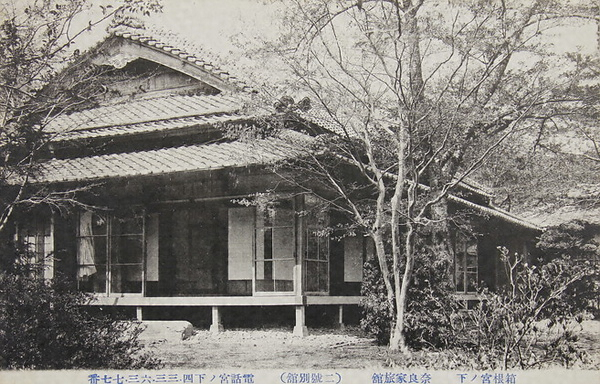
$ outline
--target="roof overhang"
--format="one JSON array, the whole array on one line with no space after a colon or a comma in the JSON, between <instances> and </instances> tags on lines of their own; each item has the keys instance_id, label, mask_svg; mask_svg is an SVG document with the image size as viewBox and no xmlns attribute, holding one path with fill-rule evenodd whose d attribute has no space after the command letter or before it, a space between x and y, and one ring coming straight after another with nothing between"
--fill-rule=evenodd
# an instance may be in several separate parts
<instances>
[{"instance_id":1,"label":"roof overhang","mask_svg":"<svg viewBox=\"0 0 600 384\"><path fill-rule=\"evenodd\" d=\"M64 159L54 159L41 163L38 170L30 179L34 184L84 183L120 178L128 178L142 176L166 175L189 172L199 172L230 168L239 168L257 165L269 165L300 155L300 149L290 143L310 139L305 135L295 132L284 132L278 137L272 137L261 139L240 140L206 144L206 143L161 149ZM18 184L20 180L13 180L12 184Z\"/></svg>"}]
</instances>

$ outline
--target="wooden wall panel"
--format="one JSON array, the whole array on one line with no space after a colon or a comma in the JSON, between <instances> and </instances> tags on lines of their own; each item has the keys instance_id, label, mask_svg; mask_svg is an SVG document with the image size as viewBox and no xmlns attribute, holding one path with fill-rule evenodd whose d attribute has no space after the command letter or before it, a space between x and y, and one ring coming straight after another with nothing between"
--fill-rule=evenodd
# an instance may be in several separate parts
<instances>
[{"instance_id":1,"label":"wooden wall panel","mask_svg":"<svg viewBox=\"0 0 600 384\"><path fill-rule=\"evenodd\" d=\"M255 207L241 207L239 208L230 208L228 215L228 280L252 280L252 275L253 243L255 219Z\"/></svg>"},{"instance_id":2,"label":"wooden wall panel","mask_svg":"<svg viewBox=\"0 0 600 384\"><path fill-rule=\"evenodd\" d=\"M344 282L361 282L363 277L363 237L346 237L344 240Z\"/></svg>"},{"instance_id":3,"label":"wooden wall panel","mask_svg":"<svg viewBox=\"0 0 600 384\"><path fill-rule=\"evenodd\" d=\"M146 281L159 281L159 218L158 214L152 214L147 218L146 225Z\"/></svg>"}]
</instances>

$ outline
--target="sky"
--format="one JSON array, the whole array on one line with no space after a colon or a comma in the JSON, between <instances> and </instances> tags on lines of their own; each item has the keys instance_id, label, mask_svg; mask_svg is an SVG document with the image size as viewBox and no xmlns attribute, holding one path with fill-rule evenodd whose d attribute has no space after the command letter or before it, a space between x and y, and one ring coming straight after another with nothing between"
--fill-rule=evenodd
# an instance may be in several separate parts
<instances>
[{"instance_id":1,"label":"sky","mask_svg":"<svg viewBox=\"0 0 600 384\"><path fill-rule=\"evenodd\" d=\"M151 16L149 22L175 32L213 52L223 60L217 62L225 69L229 69L231 63L252 69L257 64L252 62L257 56L247 55L248 52L262 47L264 41L274 41L279 35L278 22L285 7L285 1L271 0L162 0L164 11ZM556 53L572 52L591 53L598 52L598 27L593 23L582 24L574 19L572 26L548 32L546 41L552 44L552 48ZM91 0L89 7L74 24L73 29L85 28L89 20L101 17L101 7L119 0ZM94 45L105 36L108 23L103 23L80 37L73 48L84 51ZM0 4L10 4L22 7L28 3L37 0L0 0ZM264 67L275 68L278 64L268 63L259 63ZM527 56L516 65L527 65Z\"/></svg>"},{"instance_id":2,"label":"sky","mask_svg":"<svg viewBox=\"0 0 600 384\"><path fill-rule=\"evenodd\" d=\"M172 30L186 35L201 42L211 49L219 53L234 49L235 42L243 38L245 43L262 39L273 39L277 37L276 21L278 14L285 6L285 1L271 0L162 0L164 12L151 17L152 23L164 26ZM571 51L576 47L588 53L590 49L597 49L598 41L598 26L588 23L584 26L579 26L575 20L572 27L554 31L549 34L558 51ZM100 7L109 4L114 4L120 0L89 0L90 8L82 16L74 28L85 26L90 18L96 18L101 15ZM81 47L89 46L100 39L105 33L106 22L87 35L79 42ZM6 17L5 5L11 8L19 8L37 0L0 0L0 19ZM589 1L587 0L561 0L564 1Z\"/></svg>"},{"instance_id":3,"label":"sky","mask_svg":"<svg viewBox=\"0 0 600 384\"><path fill-rule=\"evenodd\" d=\"M240 40L247 44L253 42L257 43L262 39L273 39L277 37L277 29L273 27L276 12L280 6L279 2L258 0L162 0L163 6L163 12L151 16L148 21L153 24L180 34L193 41L200 43L209 50L219 54L226 54L240 49L239 44ZM85 35L78 43L79 48L87 48L105 36L105 29L108 24L104 23ZM115 1L111 0L92 0L90 10L82 15L76 26L85 26L90 18L101 16L100 7Z\"/></svg>"},{"instance_id":4,"label":"sky","mask_svg":"<svg viewBox=\"0 0 600 384\"><path fill-rule=\"evenodd\" d=\"M150 22L180 34L193 41L198 43L218 55L226 57L231 55L235 60L244 59L243 51L259 47L264 40L272 41L278 37L277 21L285 7L285 1L269 0L162 0L164 12L151 16ZM574 20L572 26L549 32L547 36L557 53L576 52L591 53L598 48L598 27L592 23L582 24ZM101 7L119 0L91 0L89 7L74 23L73 29L84 28L90 19L98 19L101 15ZM105 36L107 23L98 26L78 39L76 47L82 51L92 46ZM0 0L0 19L3 15L2 5L8 4L12 6L22 7L33 0Z\"/></svg>"}]
</instances>

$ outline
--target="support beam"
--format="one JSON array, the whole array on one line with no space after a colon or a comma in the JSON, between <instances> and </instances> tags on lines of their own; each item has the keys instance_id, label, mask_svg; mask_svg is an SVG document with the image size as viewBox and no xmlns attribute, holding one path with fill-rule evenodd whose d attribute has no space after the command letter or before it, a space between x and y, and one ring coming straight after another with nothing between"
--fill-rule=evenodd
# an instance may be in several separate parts
<instances>
[{"instance_id":1,"label":"support beam","mask_svg":"<svg viewBox=\"0 0 600 384\"><path fill-rule=\"evenodd\" d=\"M219 333L224 331L224 328L222 324L221 317L220 307L216 306L212 306L212 323L210 327L210 332L213 333Z\"/></svg>"},{"instance_id":2,"label":"support beam","mask_svg":"<svg viewBox=\"0 0 600 384\"><path fill-rule=\"evenodd\" d=\"M295 306L295 313L296 323L293 330L293 336L303 337L308 336L308 330L305 323L305 311L306 307L302 305Z\"/></svg>"},{"instance_id":3,"label":"support beam","mask_svg":"<svg viewBox=\"0 0 600 384\"><path fill-rule=\"evenodd\" d=\"M136 317L138 321L142 321L143 319L143 307L139 306L137 306L136 309Z\"/></svg>"},{"instance_id":4,"label":"support beam","mask_svg":"<svg viewBox=\"0 0 600 384\"><path fill-rule=\"evenodd\" d=\"M343 305L339 305L338 308L337 320L337 324L338 328L343 329L345 328L343 314Z\"/></svg>"},{"instance_id":5,"label":"support beam","mask_svg":"<svg viewBox=\"0 0 600 384\"><path fill-rule=\"evenodd\" d=\"M178 307L205 306L217 306L222 307L237 306L282 306L299 305L303 304L303 297L293 295L269 296L211 296L179 297L164 297L120 296L106 296L97 294L94 301L86 305L97 306L142 306L146 307L155 306ZM339 302L318 302L314 304L336 304ZM355 304L358 304L358 296ZM337 297L340 298L348 298L346 297Z\"/></svg>"}]
</instances>

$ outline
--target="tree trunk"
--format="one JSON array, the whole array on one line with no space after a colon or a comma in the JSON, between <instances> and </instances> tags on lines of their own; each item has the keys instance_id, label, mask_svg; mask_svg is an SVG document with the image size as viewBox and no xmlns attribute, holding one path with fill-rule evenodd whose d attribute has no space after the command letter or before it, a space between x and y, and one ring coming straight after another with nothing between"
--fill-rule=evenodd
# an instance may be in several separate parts
<instances>
[{"instance_id":1,"label":"tree trunk","mask_svg":"<svg viewBox=\"0 0 600 384\"><path fill-rule=\"evenodd\" d=\"M448 222L448 203L447 198L442 198L439 202L433 205L430 212L432 221L431 244L436 260L445 261L449 263L453 262L453 252L450 237L450 232Z\"/></svg>"},{"instance_id":2,"label":"tree trunk","mask_svg":"<svg viewBox=\"0 0 600 384\"><path fill-rule=\"evenodd\" d=\"M394 247L395 320L390 335L390 351L402 351L405 355L410 353L404 335L404 325L407 308L408 292L411 281L414 265L414 251L415 219L413 210L416 202L416 187L418 183L418 178L411 159L407 162L405 158L405 153L411 153L413 131L410 126L418 119L416 112L419 107L419 103L423 98L424 85L421 65L422 63L419 44L419 35L416 15L420 7L420 3L414 4L409 1L402 5L397 4L404 12L404 21L399 16L399 37L404 40L408 48L409 83L412 100L407 112L408 121L406 126L401 127L397 149L398 169L399 173L394 196L392 200L392 224L395 244L400 241L399 226L400 202L408 173L413 176L412 184L408 185L405 216L405 224L406 230L404 246L402 252L399 246ZM404 259L404 271L400 277L400 259L403 255ZM400 26L404 24L404 32Z\"/></svg>"},{"instance_id":3,"label":"tree trunk","mask_svg":"<svg viewBox=\"0 0 600 384\"><path fill-rule=\"evenodd\" d=\"M431 250L436 261L440 261L446 263L449 282L453 282L453 272L454 254L448 218L449 214L448 209L448 200L447 195L442 197L439 201L431 206L429 210L429 214L431 221L430 239L428 241ZM431 187L432 199L444 192L444 186L452 181L455 170L455 168L448 166L444 167L438 162L433 162L428 171L429 186Z\"/></svg>"},{"instance_id":4,"label":"tree trunk","mask_svg":"<svg viewBox=\"0 0 600 384\"><path fill-rule=\"evenodd\" d=\"M387 300L390 310L394 311L393 310L394 306L394 289L391 280L386 258L385 249L384 244L383 237L380 231L375 231L371 233L371 237L375 244L375 251L382 276L386 290L387 296Z\"/></svg>"},{"instance_id":5,"label":"tree trunk","mask_svg":"<svg viewBox=\"0 0 600 384\"><path fill-rule=\"evenodd\" d=\"M410 222L407 226L407 232L405 242L405 257L406 261L402 278L400 283L398 278L395 283L397 295L396 296L396 320L390 336L390 350L395 351L400 351L406 355L411 354L404 336L404 323L407 307L408 290L411 282L414 265L414 226Z\"/></svg>"},{"instance_id":6,"label":"tree trunk","mask_svg":"<svg viewBox=\"0 0 600 384\"><path fill-rule=\"evenodd\" d=\"M400 244L401 244L400 221L402 207L401 203L405 185L405 178L406 165L405 153L408 142L408 136L404 125L401 123L395 136L396 146L397 172L394 193L390 201L391 207L391 231L395 303L394 320L392 324L390 336L390 350L395 351L401 349L403 352L408 353L405 342L403 333L404 325L404 316L406 305L406 291L403 295L403 288L407 283L406 267L402 279L400 270L402 257L405 256L406 266L410 265L410 253L412 248L405 248L403 254ZM407 224L411 229L410 216L408 216Z\"/></svg>"}]
</instances>

